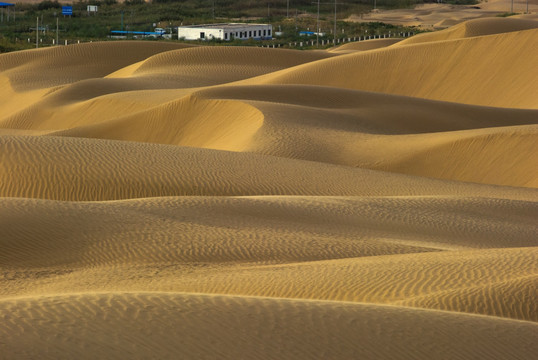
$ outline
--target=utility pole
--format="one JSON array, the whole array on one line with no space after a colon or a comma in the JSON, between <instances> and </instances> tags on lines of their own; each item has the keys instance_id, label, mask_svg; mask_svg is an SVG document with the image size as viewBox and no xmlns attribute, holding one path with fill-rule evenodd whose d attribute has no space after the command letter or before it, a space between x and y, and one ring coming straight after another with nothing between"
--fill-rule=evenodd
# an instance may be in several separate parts
<instances>
[{"instance_id":1,"label":"utility pole","mask_svg":"<svg viewBox=\"0 0 538 360\"><path fill-rule=\"evenodd\" d=\"M57 16L56 27L56 46L58 46L59 45L58 40L59 42L58 38L59 24L59 20Z\"/></svg>"},{"instance_id":2,"label":"utility pole","mask_svg":"<svg viewBox=\"0 0 538 360\"><path fill-rule=\"evenodd\" d=\"M316 35L317 37L316 44L319 48L319 34L320 30L319 25L320 4L320 0L318 0L317 3L317 25ZM337 4L342 4L344 3L339 3L335 0L334 2L334 32L333 37L334 35L334 41L336 41L336 26L337 28L336 21L337 17L336 16ZM322 3L324 4L328 4L332 5L333 3ZM313 4L316 2L312 2Z\"/></svg>"},{"instance_id":3,"label":"utility pole","mask_svg":"<svg viewBox=\"0 0 538 360\"><path fill-rule=\"evenodd\" d=\"M39 17L37 17L36 24L36 49L38 48L38 44L39 32Z\"/></svg>"},{"instance_id":4,"label":"utility pole","mask_svg":"<svg viewBox=\"0 0 538 360\"><path fill-rule=\"evenodd\" d=\"M511 8L510 13L513 13L513 0L511 0Z\"/></svg>"},{"instance_id":5,"label":"utility pole","mask_svg":"<svg viewBox=\"0 0 538 360\"><path fill-rule=\"evenodd\" d=\"M336 43L336 39L337 23L336 12L337 14L337 0L335 0L334 5L334 28L333 37L333 41L334 45Z\"/></svg>"},{"instance_id":6,"label":"utility pole","mask_svg":"<svg viewBox=\"0 0 538 360\"><path fill-rule=\"evenodd\" d=\"M320 6L320 0L318 0L317 3L317 20L316 37L316 47L319 47L319 24Z\"/></svg>"},{"instance_id":7,"label":"utility pole","mask_svg":"<svg viewBox=\"0 0 538 360\"><path fill-rule=\"evenodd\" d=\"M287 0L287 13L286 18L289 18L289 0Z\"/></svg>"}]
</instances>

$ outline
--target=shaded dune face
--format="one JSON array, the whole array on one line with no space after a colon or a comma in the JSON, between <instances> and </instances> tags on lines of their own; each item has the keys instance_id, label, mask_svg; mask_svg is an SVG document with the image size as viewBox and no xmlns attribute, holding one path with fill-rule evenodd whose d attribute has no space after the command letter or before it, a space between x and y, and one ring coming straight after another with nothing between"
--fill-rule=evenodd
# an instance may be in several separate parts
<instances>
[{"instance_id":1,"label":"shaded dune face","mask_svg":"<svg viewBox=\"0 0 538 360\"><path fill-rule=\"evenodd\" d=\"M403 40L383 39L348 44L326 51L300 51L249 47L193 46L169 42L107 42L0 54L0 359L52 358L333 359L472 359L479 358L530 359L537 353L538 217L538 66L538 22L533 16L470 20L448 29Z\"/></svg>"}]
</instances>

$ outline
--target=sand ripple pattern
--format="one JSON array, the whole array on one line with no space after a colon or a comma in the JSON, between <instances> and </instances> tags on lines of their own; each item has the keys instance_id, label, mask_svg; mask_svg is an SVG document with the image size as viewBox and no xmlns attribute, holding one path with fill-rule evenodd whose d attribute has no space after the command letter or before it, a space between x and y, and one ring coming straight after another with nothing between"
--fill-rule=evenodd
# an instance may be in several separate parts
<instances>
[{"instance_id":1,"label":"sand ripple pattern","mask_svg":"<svg viewBox=\"0 0 538 360\"><path fill-rule=\"evenodd\" d=\"M248 47L192 46L171 42L105 42L0 54L0 359L141 358L196 359L531 359L537 352L538 231L538 51L538 22L535 16L470 20L448 29L403 40L383 39L350 44L326 51L300 51Z\"/></svg>"},{"instance_id":2,"label":"sand ripple pattern","mask_svg":"<svg viewBox=\"0 0 538 360\"><path fill-rule=\"evenodd\" d=\"M0 302L0 317L3 321L0 330L0 336L10 339L2 342L0 349L8 349L19 358L45 358L68 359L74 357L84 359L104 355L109 358L185 358L212 359L219 357L258 359L306 358L313 359L371 358L416 359L428 358L445 359L487 358L525 359L528 354L538 350L535 340L538 330L537 324L491 318L403 308L344 303L259 298L142 292L138 293L107 293L85 294L5 300ZM46 330L62 322L61 332L53 333ZM513 344L513 350L507 351L504 343ZM503 341L497 341L500 327ZM389 342L392 346L388 347L378 345ZM98 350L89 354L88 348ZM15 343L11 339L21 339Z\"/></svg>"}]
</instances>

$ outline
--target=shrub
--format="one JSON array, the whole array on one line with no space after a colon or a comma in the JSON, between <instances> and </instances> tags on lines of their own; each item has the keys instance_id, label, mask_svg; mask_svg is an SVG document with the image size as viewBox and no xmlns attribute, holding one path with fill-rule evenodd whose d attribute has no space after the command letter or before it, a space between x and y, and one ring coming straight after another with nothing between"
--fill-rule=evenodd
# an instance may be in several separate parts
<instances>
[{"instance_id":1,"label":"shrub","mask_svg":"<svg viewBox=\"0 0 538 360\"><path fill-rule=\"evenodd\" d=\"M38 10L45 10L55 8L61 8L61 6L57 0L52 1L50 0L46 0L41 2L38 4Z\"/></svg>"}]
</instances>

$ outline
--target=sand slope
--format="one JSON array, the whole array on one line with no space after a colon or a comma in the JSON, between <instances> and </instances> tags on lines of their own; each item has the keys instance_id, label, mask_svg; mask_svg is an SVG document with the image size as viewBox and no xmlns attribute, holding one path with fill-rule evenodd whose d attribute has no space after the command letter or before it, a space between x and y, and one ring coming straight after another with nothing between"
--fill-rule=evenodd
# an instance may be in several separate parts
<instances>
[{"instance_id":1,"label":"sand slope","mask_svg":"<svg viewBox=\"0 0 538 360\"><path fill-rule=\"evenodd\" d=\"M22 325L8 321L1 334L20 341L1 344L19 358L92 358L101 355L111 358L191 358L204 359L223 358L276 359L287 358L338 359L351 357L409 359L431 358L446 359L488 356L509 359L523 359L537 348L534 340L537 330L536 325L530 323L429 311L417 311L404 308L341 303L279 300L259 298L152 293L110 293L106 294L75 295L0 301L0 313L2 317L28 319ZM46 330L56 326L59 319L64 322L61 332L55 335ZM503 328L503 342L497 341L495 328ZM506 350L505 344L512 344L511 351ZM436 343L435 347L423 346L430 343ZM87 347L97 350L88 354ZM153 322L160 325L148 328ZM410 321L417 325L409 328ZM378 346L388 342L390 346Z\"/></svg>"},{"instance_id":2,"label":"sand slope","mask_svg":"<svg viewBox=\"0 0 538 360\"><path fill-rule=\"evenodd\" d=\"M535 202L456 197L309 197L197 197L161 198L115 202L82 203L5 199L9 209L2 213L2 262L6 267L3 295L57 293L69 291L157 290L242 294L246 295L387 303L406 301L426 307L510 317L536 321L536 313L531 307L532 290L536 284L536 234L538 227L532 222L538 213ZM512 292L497 303L490 287L505 283ZM111 269L132 275L110 281ZM434 303L424 301L441 295L449 298ZM461 295L471 289L483 291L472 296ZM205 267L193 272L196 263L204 263ZM26 288L29 279L33 282L33 288ZM262 265L281 262L288 265Z\"/></svg>"},{"instance_id":3,"label":"sand slope","mask_svg":"<svg viewBox=\"0 0 538 360\"><path fill-rule=\"evenodd\" d=\"M347 43L328 50L329 52L341 54L342 53L347 53L357 51L364 51L382 48L387 47L393 45L402 41L402 39L396 38L384 38L382 39L375 39L363 41Z\"/></svg>"},{"instance_id":4,"label":"sand slope","mask_svg":"<svg viewBox=\"0 0 538 360\"><path fill-rule=\"evenodd\" d=\"M401 45L414 44L427 42L459 39L480 36L520 31L538 28L538 22L534 19L526 16L522 18L514 18L510 17L504 18L486 18L470 20L441 31L421 34L405 39L398 43Z\"/></svg>"},{"instance_id":5,"label":"sand slope","mask_svg":"<svg viewBox=\"0 0 538 360\"><path fill-rule=\"evenodd\" d=\"M535 189L500 187L430 179L350 167L247 153L237 153L205 149L114 141L53 137L2 136L0 144L1 181L0 194L5 197L26 197L56 200L86 201L95 200L111 200L174 195L232 196L251 195L336 195L345 196L354 195L371 196L404 195L442 195L491 196L492 191L498 198L523 199L535 199L538 193ZM245 171L249 168L255 168L256 172Z\"/></svg>"},{"instance_id":6,"label":"sand slope","mask_svg":"<svg viewBox=\"0 0 538 360\"><path fill-rule=\"evenodd\" d=\"M468 21L481 18L494 18L500 15L514 11L517 17L533 18L538 10L538 2L535 0L479 0L476 5L455 5L441 2L420 4L412 8L408 8L389 10L377 9L361 16L355 15L348 17L347 21L362 22L382 22L396 25L415 26L428 30L443 29ZM528 11L532 14L524 14Z\"/></svg>"},{"instance_id":7,"label":"sand slope","mask_svg":"<svg viewBox=\"0 0 538 360\"><path fill-rule=\"evenodd\" d=\"M169 42L106 42L0 55L0 359L54 358L318 359L474 359L478 358L529 359L537 352L538 218L538 123L537 22L531 16L473 20L443 31L399 41L388 39L348 44L326 51L300 51L247 47L195 47Z\"/></svg>"},{"instance_id":8,"label":"sand slope","mask_svg":"<svg viewBox=\"0 0 538 360\"><path fill-rule=\"evenodd\" d=\"M306 84L330 86L387 93L469 104L489 106L517 108L538 108L534 83L538 76L536 65L538 58L536 50L537 29L502 34L412 45L391 47L374 51L346 55L293 68L247 81L248 84Z\"/></svg>"},{"instance_id":9,"label":"sand slope","mask_svg":"<svg viewBox=\"0 0 538 360\"><path fill-rule=\"evenodd\" d=\"M134 62L140 61L158 53L171 50L189 47L189 45L171 43L134 41L121 43L113 42L90 43L68 46L53 47L21 52L3 54L0 58L0 70L4 76L8 77L13 88L18 91L25 91L38 88L47 88L66 84L85 79L105 76ZM41 74L37 78L35 74Z\"/></svg>"}]
</instances>

